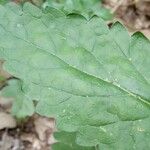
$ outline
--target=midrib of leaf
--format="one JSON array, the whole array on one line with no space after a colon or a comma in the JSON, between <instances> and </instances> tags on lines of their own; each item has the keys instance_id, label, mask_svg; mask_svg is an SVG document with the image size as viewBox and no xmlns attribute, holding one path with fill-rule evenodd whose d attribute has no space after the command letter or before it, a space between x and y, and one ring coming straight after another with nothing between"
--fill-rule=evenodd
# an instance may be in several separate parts
<instances>
[{"instance_id":1,"label":"midrib of leaf","mask_svg":"<svg viewBox=\"0 0 150 150\"><path fill-rule=\"evenodd\" d=\"M133 97L145 104L149 106L150 106L150 102L149 102L145 99L139 95L136 94L123 87L122 88L119 84L115 83L114 85L114 82L106 80L101 78L88 73L89 72L86 72L77 68L76 67L69 64L56 55L51 53L52 52L49 52L45 49L42 48L36 44L30 41L23 39L22 38L15 35L10 31L6 29L3 25L0 24L1 27L7 32L14 37L19 39L33 46L34 46L42 51L46 52L51 55L57 58L67 65L73 69L74 69L81 72L82 73L86 74L86 75L96 79L99 80L103 81L104 82L114 86L115 87L119 89L125 93L129 94L128 95ZM140 73L136 68L131 62L129 59L124 53L121 48L116 41L115 42L119 47L119 48L123 54L134 68L135 68L139 74L140 74ZM35 16L31 16L37 19L40 19L35 17ZM63 89L63 91L67 93L67 91L64 91ZM142 75L141 76L145 79ZM55 89L54 87L51 88Z\"/></svg>"}]
</instances>

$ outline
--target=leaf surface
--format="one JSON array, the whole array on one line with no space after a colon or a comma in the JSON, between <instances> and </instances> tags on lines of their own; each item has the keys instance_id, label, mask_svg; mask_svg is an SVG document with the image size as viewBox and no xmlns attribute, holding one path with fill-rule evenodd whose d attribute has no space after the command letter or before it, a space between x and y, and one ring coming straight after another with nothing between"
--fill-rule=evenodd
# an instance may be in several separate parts
<instances>
[{"instance_id":1,"label":"leaf surface","mask_svg":"<svg viewBox=\"0 0 150 150\"><path fill-rule=\"evenodd\" d=\"M56 132L54 135L55 139L57 139L57 143L53 144L52 146L52 150L96 150L96 148L92 147L84 147L80 146L75 143L76 134L74 133L60 132Z\"/></svg>"},{"instance_id":2,"label":"leaf surface","mask_svg":"<svg viewBox=\"0 0 150 150\"><path fill-rule=\"evenodd\" d=\"M47 0L45 4L44 3L44 7L53 7L57 9L61 9L63 11L68 15L69 14L75 14L73 13L77 14L82 15L86 18L89 19L95 15L96 15L103 18L103 19L108 20L112 19L112 15L109 10L103 7L100 0L70 0Z\"/></svg>"},{"instance_id":3,"label":"leaf surface","mask_svg":"<svg viewBox=\"0 0 150 150\"><path fill-rule=\"evenodd\" d=\"M22 82L18 80L11 80L8 82L9 86L7 86L1 91L1 95L5 97L15 98L14 99L12 109L12 114L18 118L19 119L23 119L27 116L32 116L35 111L34 106L32 99L31 99L27 97L26 96L22 90L21 85L22 87Z\"/></svg>"},{"instance_id":4,"label":"leaf surface","mask_svg":"<svg viewBox=\"0 0 150 150\"><path fill-rule=\"evenodd\" d=\"M22 83L20 93L24 93L26 97L38 101L36 110L39 114L51 117L55 117L57 122L57 128L63 131L76 133L76 144L90 147L98 145L101 149L118 150L132 150L130 149L145 150L150 149L150 145L149 141L150 137L150 80L149 76L150 56L150 42L140 33L136 33L130 37L124 27L120 23L116 22L110 30L103 20L97 17L87 20L79 16L74 16L66 17L61 11L53 9L46 13L42 13L38 8L36 8L27 2L22 9L14 4L9 4L4 7L0 6L0 58L5 60L5 70L21 80Z\"/></svg>"}]
</instances>

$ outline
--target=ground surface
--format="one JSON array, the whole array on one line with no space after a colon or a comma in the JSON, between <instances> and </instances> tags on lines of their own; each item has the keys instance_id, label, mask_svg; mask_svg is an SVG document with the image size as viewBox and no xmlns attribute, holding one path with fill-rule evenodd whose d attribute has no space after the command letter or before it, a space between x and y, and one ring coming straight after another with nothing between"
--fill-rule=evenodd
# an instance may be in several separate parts
<instances>
[{"instance_id":1,"label":"ground surface","mask_svg":"<svg viewBox=\"0 0 150 150\"><path fill-rule=\"evenodd\" d=\"M126 26L130 32L140 31L144 33L149 39L150 37L150 0L104 0L104 5L112 10L112 11L115 15L115 19L113 20L118 20L122 22L122 23L126 25Z\"/></svg>"},{"instance_id":2,"label":"ground surface","mask_svg":"<svg viewBox=\"0 0 150 150\"><path fill-rule=\"evenodd\" d=\"M10 111L12 100L5 99L1 97L0 98L0 150L46 150L50 149L50 145L55 142L52 136L52 132L56 129L54 129L55 124L53 119L49 118L41 117L35 114L34 116L23 121L21 123L16 121L16 119L11 116ZM105 0L104 3L105 7L107 7L111 9L111 10L115 15L115 16L114 20L109 22L109 24L111 24L117 20L119 20L125 24L129 31L132 33L138 30L139 30L145 34L149 39L150 37L150 0ZM9 74L5 73L2 69L2 65L0 62L0 75L7 79L11 77ZM6 82L3 82L3 80L0 84L0 90ZM16 0L17 2L20 0Z\"/></svg>"}]
</instances>

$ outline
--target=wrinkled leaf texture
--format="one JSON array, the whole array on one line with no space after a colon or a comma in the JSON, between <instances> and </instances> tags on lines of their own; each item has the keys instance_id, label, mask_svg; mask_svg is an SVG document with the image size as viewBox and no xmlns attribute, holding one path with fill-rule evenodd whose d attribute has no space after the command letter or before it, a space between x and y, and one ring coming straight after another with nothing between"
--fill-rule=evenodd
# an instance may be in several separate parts
<instances>
[{"instance_id":1,"label":"wrinkled leaf texture","mask_svg":"<svg viewBox=\"0 0 150 150\"><path fill-rule=\"evenodd\" d=\"M64 13L68 15L71 14L75 14L73 13L77 14L82 15L87 19L89 19L95 15L101 17L106 20L108 20L112 19L113 16L109 10L102 6L102 4L101 0L47 0L44 4L43 6L46 7L53 7L59 9L60 9L65 12Z\"/></svg>"},{"instance_id":2,"label":"wrinkled leaf texture","mask_svg":"<svg viewBox=\"0 0 150 150\"><path fill-rule=\"evenodd\" d=\"M4 69L21 81L10 81L12 85L18 85L14 82L21 82L19 92L21 96L29 102L33 100L37 100L36 112L42 115L56 118L57 126L58 130L66 132L73 133L76 144L83 146L92 147L96 147L103 150L146 150L150 149L150 93L150 42L140 33L136 33L130 36L124 27L118 21L109 29L103 20L97 17L87 20L81 16L67 16L61 11L51 8L45 13L31 4L27 3L22 8L14 4L10 3L4 6L0 6L0 58L5 60ZM28 109L32 115L31 107L27 107L26 112L29 116Z\"/></svg>"}]
</instances>

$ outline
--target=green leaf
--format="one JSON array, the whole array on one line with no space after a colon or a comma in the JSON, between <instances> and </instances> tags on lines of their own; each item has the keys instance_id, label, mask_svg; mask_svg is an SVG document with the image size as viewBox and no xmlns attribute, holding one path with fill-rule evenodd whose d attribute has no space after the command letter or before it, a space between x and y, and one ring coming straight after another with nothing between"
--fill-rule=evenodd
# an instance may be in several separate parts
<instances>
[{"instance_id":1,"label":"green leaf","mask_svg":"<svg viewBox=\"0 0 150 150\"><path fill-rule=\"evenodd\" d=\"M36 112L42 115L56 118L57 128L62 131L76 133L76 144L90 147L99 145L100 149L107 150L129 150L133 149L140 150L145 150L150 149L150 144L149 142L150 136L150 73L149 69L150 63L150 41L144 37L141 33L136 33L130 37L124 27L120 23L116 22L110 30L103 20L98 17L94 17L88 21L80 16L65 16L60 10L50 9L47 13L43 13L40 9L36 9L30 4L26 2L23 9L13 4L9 4L4 7L0 6L0 58L5 60L4 68L7 72L20 79L22 85L19 89L19 94L23 95L27 98L38 101Z\"/></svg>"},{"instance_id":2,"label":"green leaf","mask_svg":"<svg viewBox=\"0 0 150 150\"><path fill-rule=\"evenodd\" d=\"M4 77L0 75L0 83L4 81L6 79Z\"/></svg>"},{"instance_id":3,"label":"green leaf","mask_svg":"<svg viewBox=\"0 0 150 150\"><path fill-rule=\"evenodd\" d=\"M15 98L14 102L13 103L12 110L12 114L16 116L19 119L23 119L24 117L33 115L34 111L34 108L33 101L29 99L31 98L26 97L26 94L25 96L22 90L22 83L18 80L10 80L8 83L9 86L7 86L1 91L1 95L5 97Z\"/></svg>"},{"instance_id":4,"label":"green leaf","mask_svg":"<svg viewBox=\"0 0 150 150\"><path fill-rule=\"evenodd\" d=\"M75 133L60 132L56 132L54 135L54 136L57 140L57 143L53 144L52 146L52 150L96 150L96 148L92 147L84 147L80 146L75 143L76 135Z\"/></svg>"},{"instance_id":5,"label":"green leaf","mask_svg":"<svg viewBox=\"0 0 150 150\"><path fill-rule=\"evenodd\" d=\"M44 7L52 7L63 10L67 15L69 14L73 14L73 13L77 14L82 15L86 18L89 19L95 15L99 16L100 17L101 17L106 20L110 20L112 19L112 15L109 10L103 7L100 0L58 0L60 1L56 0L47 0L45 4L44 3Z\"/></svg>"},{"instance_id":6,"label":"green leaf","mask_svg":"<svg viewBox=\"0 0 150 150\"><path fill-rule=\"evenodd\" d=\"M0 0L0 4L5 4L9 2L11 0Z\"/></svg>"}]
</instances>

